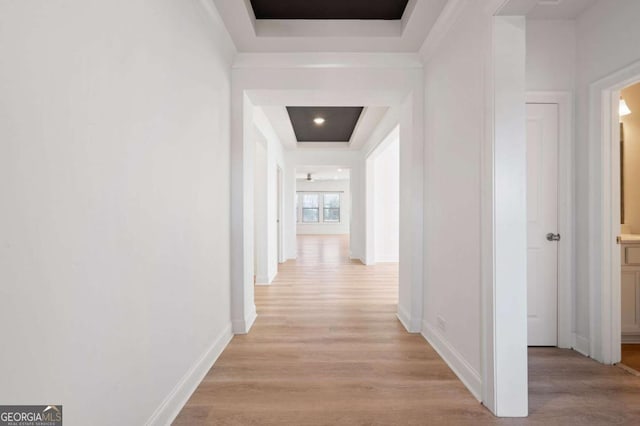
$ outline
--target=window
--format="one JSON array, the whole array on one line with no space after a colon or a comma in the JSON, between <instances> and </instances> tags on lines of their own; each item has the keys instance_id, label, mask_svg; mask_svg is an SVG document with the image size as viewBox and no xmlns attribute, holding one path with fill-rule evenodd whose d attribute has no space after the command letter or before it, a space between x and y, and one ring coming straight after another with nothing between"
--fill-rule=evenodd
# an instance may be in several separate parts
<instances>
[{"instance_id":1,"label":"window","mask_svg":"<svg viewBox=\"0 0 640 426\"><path fill-rule=\"evenodd\" d=\"M341 194L337 192L298 192L296 195L296 200L297 222L309 224L317 223L338 224L341 222Z\"/></svg>"},{"instance_id":2,"label":"window","mask_svg":"<svg viewBox=\"0 0 640 426\"><path fill-rule=\"evenodd\" d=\"M302 223L317 223L320 221L320 217L319 194L315 193L303 193L302 196Z\"/></svg>"},{"instance_id":3,"label":"window","mask_svg":"<svg viewBox=\"0 0 640 426\"><path fill-rule=\"evenodd\" d=\"M331 223L340 223L340 194L336 193L323 193L323 204L324 208L323 215L323 221Z\"/></svg>"}]
</instances>

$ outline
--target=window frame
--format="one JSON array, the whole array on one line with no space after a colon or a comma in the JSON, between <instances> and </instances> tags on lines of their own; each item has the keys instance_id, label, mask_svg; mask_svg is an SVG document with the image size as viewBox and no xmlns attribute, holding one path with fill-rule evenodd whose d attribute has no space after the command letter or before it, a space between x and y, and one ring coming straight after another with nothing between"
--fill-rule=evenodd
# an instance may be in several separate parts
<instances>
[{"instance_id":1,"label":"window frame","mask_svg":"<svg viewBox=\"0 0 640 426\"><path fill-rule=\"evenodd\" d=\"M339 225L343 223L342 216L342 207L344 191L296 191L296 225ZM303 205L304 194L313 194L317 196L318 202L318 208L305 208ZM338 196L338 207L325 207L325 195L329 194ZM318 210L318 221L310 222L304 220L304 210ZM325 220L325 210L333 210L338 212L338 221Z\"/></svg>"},{"instance_id":2,"label":"window frame","mask_svg":"<svg viewBox=\"0 0 640 426\"><path fill-rule=\"evenodd\" d=\"M302 192L302 200L300 204L300 223L307 224L317 224L322 223L321 208L322 210L322 198L319 193L311 192ZM317 207L304 207L304 195L315 195L316 199L316 203ZM305 221L305 217L304 212L307 210L317 211L317 221Z\"/></svg>"}]
</instances>

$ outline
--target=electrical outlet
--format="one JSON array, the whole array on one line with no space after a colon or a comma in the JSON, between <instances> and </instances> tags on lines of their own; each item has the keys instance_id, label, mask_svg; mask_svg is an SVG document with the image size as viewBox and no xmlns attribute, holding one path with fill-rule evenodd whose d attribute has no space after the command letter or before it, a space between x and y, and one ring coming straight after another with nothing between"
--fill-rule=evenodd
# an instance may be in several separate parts
<instances>
[{"instance_id":1,"label":"electrical outlet","mask_svg":"<svg viewBox=\"0 0 640 426\"><path fill-rule=\"evenodd\" d=\"M446 320L441 316L437 316L437 326L442 332L446 332Z\"/></svg>"}]
</instances>

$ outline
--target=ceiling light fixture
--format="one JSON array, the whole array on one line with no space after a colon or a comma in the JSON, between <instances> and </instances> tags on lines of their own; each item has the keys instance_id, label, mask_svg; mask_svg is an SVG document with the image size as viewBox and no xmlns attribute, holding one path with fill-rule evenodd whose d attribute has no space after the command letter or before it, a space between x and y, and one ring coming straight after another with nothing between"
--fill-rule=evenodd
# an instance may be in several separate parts
<instances>
[{"instance_id":1,"label":"ceiling light fixture","mask_svg":"<svg viewBox=\"0 0 640 426\"><path fill-rule=\"evenodd\" d=\"M625 100L621 97L620 99L619 108L619 116L622 117L631 114L632 112L627 105Z\"/></svg>"},{"instance_id":2,"label":"ceiling light fixture","mask_svg":"<svg viewBox=\"0 0 640 426\"><path fill-rule=\"evenodd\" d=\"M313 120L316 125L320 125L324 124L326 120L324 118L320 117L317 117Z\"/></svg>"}]
</instances>

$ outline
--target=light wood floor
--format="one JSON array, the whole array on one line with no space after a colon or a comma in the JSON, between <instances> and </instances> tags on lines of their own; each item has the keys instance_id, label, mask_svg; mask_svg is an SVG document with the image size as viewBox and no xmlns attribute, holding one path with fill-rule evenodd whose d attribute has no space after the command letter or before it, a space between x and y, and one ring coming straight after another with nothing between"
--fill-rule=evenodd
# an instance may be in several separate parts
<instances>
[{"instance_id":1,"label":"light wood floor","mask_svg":"<svg viewBox=\"0 0 640 426\"><path fill-rule=\"evenodd\" d=\"M640 373L640 344L623 344L621 349L622 355L622 363Z\"/></svg>"},{"instance_id":2,"label":"light wood floor","mask_svg":"<svg viewBox=\"0 0 640 426\"><path fill-rule=\"evenodd\" d=\"M485 425L493 424L582 425L640 424L640 379L619 368L603 366L572 351L542 348L530 349L530 417L526 419L496 419L478 403L422 337L406 333L395 317L397 298L397 265L385 264L370 267L348 260L347 240L343 237L304 236L299 238L299 259L281 265L278 277L271 287L256 287L256 302L259 316L250 334L234 338L188 402L174 424L181 425Z\"/></svg>"}]
</instances>

